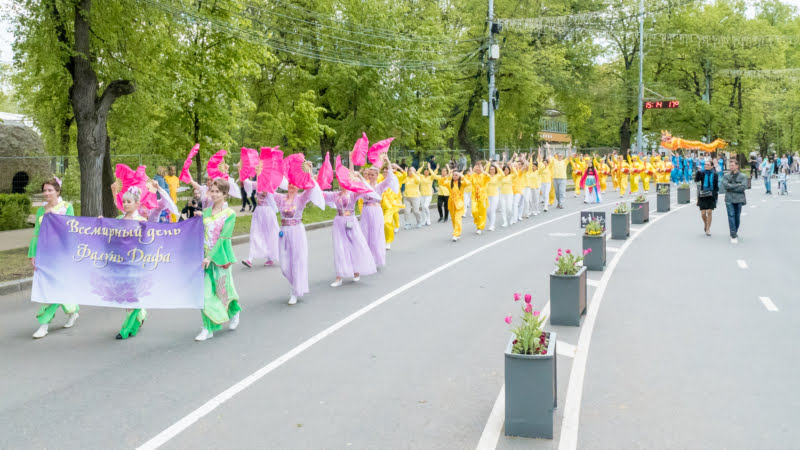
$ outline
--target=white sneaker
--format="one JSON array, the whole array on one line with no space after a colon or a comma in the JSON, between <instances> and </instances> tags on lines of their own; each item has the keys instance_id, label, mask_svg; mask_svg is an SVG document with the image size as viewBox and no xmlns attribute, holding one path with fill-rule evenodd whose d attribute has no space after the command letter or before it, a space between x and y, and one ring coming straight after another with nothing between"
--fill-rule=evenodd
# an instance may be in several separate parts
<instances>
[{"instance_id":1,"label":"white sneaker","mask_svg":"<svg viewBox=\"0 0 800 450\"><path fill-rule=\"evenodd\" d=\"M482 233L482 230L479 229L475 232L479 235L483 234Z\"/></svg>"},{"instance_id":2,"label":"white sneaker","mask_svg":"<svg viewBox=\"0 0 800 450\"><path fill-rule=\"evenodd\" d=\"M422 227L423 225L424 224L421 223L417 224L416 228L418 228L418 229Z\"/></svg>"},{"instance_id":3,"label":"white sneaker","mask_svg":"<svg viewBox=\"0 0 800 450\"><path fill-rule=\"evenodd\" d=\"M229 330L235 330L238 328L240 321L240 313L236 313L233 317L231 317L229 324Z\"/></svg>"},{"instance_id":4,"label":"white sneaker","mask_svg":"<svg viewBox=\"0 0 800 450\"><path fill-rule=\"evenodd\" d=\"M731 243L734 244L738 244L738 238L731 238Z\"/></svg>"},{"instance_id":5,"label":"white sneaker","mask_svg":"<svg viewBox=\"0 0 800 450\"><path fill-rule=\"evenodd\" d=\"M410 229L410 225L408 224L407 223L404 227L404 230L408 230Z\"/></svg>"},{"instance_id":6,"label":"white sneaker","mask_svg":"<svg viewBox=\"0 0 800 450\"><path fill-rule=\"evenodd\" d=\"M33 334L33 338L35 339L39 339L45 337L48 333L49 324L41 324L37 331Z\"/></svg>"},{"instance_id":7,"label":"white sneaker","mask_svg":"<svg viewBox=\"0 0 800 450\"><path fill-rule=\"evenodd\" d=\"M343 283L343 281L341 280L337 280L330 284L331 287L338 287L342 285ZM291 303L291 300L290 301Z\"/></svg>"},{"instance_id":8,"label":"white sneaker","mask_svg":"<svg viewBox=\"0 0 800 450\"><path fill-rule=\"evenodd\" d=\"M292 295L289 300L288 303L289 305L293 305L297 303L297 297L293 295Z\"/></svg>"},{"instance_id":9,"label":"white sneaker","mask_svg":"<svg viewBox=\"0 0 800 450\"><path fill-rule=\"evenodd\" d=\"M73 327L76 321L79 317L79 315L76 311L76 313L72 313L68 315L68 319L64 326L64 328L69 328Z\"/></svg>"},{"instance_id":10,"label":"white sneaker","mask_svg":"<svg viewBox=\"0 0 800 450\"><path fill-rule=\"evenodd\" d=\"M386 250L390 250L391 248L391 244L389 243L387 243L385 247Z\"/></svg>"},{"instance_id":11,"label":"white sneaker","mask_svg":"<svg viewBox=\"0 0 800 450\"><path fill-rule=\"evenodd\" d=\"M506 223L502 224L502 227L507 227L508 225L509 224Z\"/></svg>"},{"instance_id":12,"label":"white sneaker","mask_svg":"<svg viewBox=\"0 0 800 450\"><path fill-rule=\"evenodd\" d=\"M208 339L213 338L213 332L211 332L205 328L203 328L199 334L195 337L195 341L204 341Z\"/></svg>"},{"instance_id":13,"label":"white sneaker","mask_svg":"<svg viewBox=\"0 0 800 450\"><path fill-rule=\"evenodd\" d=\"M400 227L396 228L395 228L394 232L397 233L398 233L400 229L398 228Z\"/></svg>"},{"instance_id":14,"label":"white sneaker","mask_svg":"<svg viewBox=\"0 0 800 450\"><path fill-rule=\"evenodd\" d=\"M455 236L453 236L452 239L453 242L455 242L459 239Z\"/></svg>"},{"instance_id":15,"label":"white sneaker","mask_svg":"<svg viewBox=\"0 0 800 450\"><path fill-rule=\"evenodd\" d=\"M359 276L355 276L353 279L353 282L357 282L360 281L360 274Z\"/></svg>"},{"instance_id":16,"label":"white sneaker","mask_svg":"<svg viewBox=\"0 0 800 450\"><path fill-rule=\"evenodd\" d=\"M493 226L491 227L489 227L489 231L494 231L495 229L495 227Z\"/></svg>"}]
</instances>

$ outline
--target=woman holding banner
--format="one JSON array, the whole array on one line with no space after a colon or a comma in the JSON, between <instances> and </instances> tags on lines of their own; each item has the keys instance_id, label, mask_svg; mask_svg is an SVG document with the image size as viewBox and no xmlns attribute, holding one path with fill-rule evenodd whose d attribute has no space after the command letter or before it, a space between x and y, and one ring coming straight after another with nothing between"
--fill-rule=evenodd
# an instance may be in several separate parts
<instances>
[{"instance_id":1,"label":"woman holding banner","mask_svg":"<svg viewBox=\"0 0 800 450\"><path fill-rule=\"evenodd\" d=\"M204 296L204 306L202 312L203 330L195 337L195 341L204 341L213 337L213 333L221 329L222 324L229 321L229 329L234 330L238 327L241 308L238 301L238 295L233 280L231 266L236 263L231 241L235 225L236 213L227 206L225 198L230 191L230 183L223 178L215 178L207 191L213 205L203 211L203 220L205 233L203 266L205 271Z\"/></svg>"},{"instance_id":2,"label":"woman holding banner","mask_svg":"<svg viewBox=\"0 0 800 450\"><path fill-rule=\"evenodd\" d=\"M38 239L41 224L44 214L50 213L70 216L74 216L73 205L62 200L60 196L61 188L61 182L58 178L54 177L43 183L41 189L46 202L37 210L35 224L34 234L29 246L28 256L35 271L36 268L36 259ZM79 316L78 311L80 306L73 304L46 304L42 306L37 314L37 319L40 325L39 329L33 334L33 339L39 339L44 337L48 334L49 324L53 319L58 308L61 307L67 316L67 321L63 328L71 328Z\"/></svg>"}]
</instances>

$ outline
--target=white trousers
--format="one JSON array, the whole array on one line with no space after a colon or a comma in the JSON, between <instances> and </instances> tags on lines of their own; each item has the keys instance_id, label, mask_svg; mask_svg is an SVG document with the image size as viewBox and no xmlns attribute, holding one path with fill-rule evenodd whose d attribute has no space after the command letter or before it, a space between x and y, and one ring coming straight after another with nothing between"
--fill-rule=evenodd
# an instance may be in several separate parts
<instances>
[{"instance_id":1,"label":"white trousers","mask_svg":"<svg viewBox=\"0 0 800 450\"><path fill-rule=\"evenodd\" d=\"M466 216L470 209L472 193L470 192L464 192L464 212L462 217L466 217Z\"/></svg>"},{"instance_id":2,"label":"white trousers","mask_svg":"<svg viewBox=\"0 0 800 450\"><path fill-rule=\"evenodd\" d=\"M538 215L539 209L539 192L540 188L530 188L529 207L529 211L532 213L537 213Z\"/></svg>"},{"instance_id":3,"label":"white trousers","mask_svg":"<svg viewBox=\"0 0 800 450\"><path fill-rule=\"evenodd\" d=\"M522 220L522 212L524 207L523 205L524 201L524 197L523 193L513 194L513 218L512 223Z\"/></svg>"},{"instance_id":4,"label":"white trousers","mask_svg":"<svg viewBox=\"0 0 800 450\"><path fill-rule=\"evenodd\" d=\"M490 196L488 198L489 201L487 211L487 225L488 229L493 230L495 226L496 221L497 211L500 201L500 195Z\"/></svg>"},{"instance_id":5,"label":"white trousers","mask_svg":"<svg viewBox=\"0 0 800 450\"><path fill-rule=\"evenodd\" d=\"M512 220L513 214L513 194L500 194L500 205L503 222L503 226L507 226L509 221Z\"/></svg>"},{"instance_id":6,"label":"white trousers","mask_svg":"<svg viewBox=\"0 0 800 450\"><path fill-rule=\"evenodd\" d=\"M551 187L551 183L547 182L542 182L541 185L540 190L541 196L544 202L544 208L545 212L548 209L549 197Z\"/></svg>"},{"instance_id":7,"label":"white trousers","mask_svg":"<svg viewBox=\"0 0 800 450\"><path fill-rule=\"evenodd\" d=\"M523 217L528 217L532 214L531 205L532 190L530 187L526 187L523 192Z\"/></svg>"},{"instance_id":8,"label":"white trousers","mask_svg":"<svg viewBox=\"0 0 800 450\"><path fill-rule=\"evenodd\" d=\"M422 196L421 199L420 210L423 220L423 224L430 225L430 205L432 200L432 196Z\"/></svg>"},{"instance_id":9,"label":"white trousers","mask_svg":"<svg viewBox=\"0 0 800 450\"><path fill-rule=\"evenodd\" d=\"M404 212L404 218L406 226L411 226L410 217L412 213L416 220L416 225L422 225L422 220L420 211L420 207L421 197L404 197L404 204L405 205Z\"/></svg>"},{"instance_id":10,"label":"white trousers","mask_svg":"<svg viewBox=\"0 0 800 450\"><path fill-rule=\"evenodd\" d=\"M598 203L602 202L602 196L597 189L597 185L593 187L586 187L585 192L585 203ZM591 189L591 194L589 193ZM595 194L596 191L596 196Z\"/></svg>"}]
</instances>

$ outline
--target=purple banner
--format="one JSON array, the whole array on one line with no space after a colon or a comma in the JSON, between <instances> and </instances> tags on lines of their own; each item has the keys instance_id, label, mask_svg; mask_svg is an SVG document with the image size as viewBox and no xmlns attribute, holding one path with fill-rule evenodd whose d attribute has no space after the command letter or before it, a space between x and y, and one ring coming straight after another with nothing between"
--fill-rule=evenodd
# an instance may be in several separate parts
<instances>
[{"instance_id":1,"label":"purple banner","mask_svg":"<svg viewBox=\"0 0 800 450\"><path fill-rule=\"evenodd\" d=\"M46 213L41 223L32 290L32 301L43 303L63 303L124 308L202 308L204 301L204 275L202 267L204 229L202 219L198 217L177 223L157 223L115 219L65 216Z\"/></svg>"}]
</instances>

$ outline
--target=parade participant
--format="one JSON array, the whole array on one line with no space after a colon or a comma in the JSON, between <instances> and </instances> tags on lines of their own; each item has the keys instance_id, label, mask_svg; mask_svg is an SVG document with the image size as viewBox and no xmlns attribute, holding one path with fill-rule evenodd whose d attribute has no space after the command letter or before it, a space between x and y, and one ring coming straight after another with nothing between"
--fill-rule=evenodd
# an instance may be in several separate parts
<instances>
[{"instance_id":1,"label":"parade participant","mask_svg":"<svg viewBox=\"0 0 800 450\"><path fill-rule=\"evenodd\" d=\"M386 240L385 212L382 206L386 191L399 191L399 184L397 179L389 168L391 164L387 156L383 155L385 179L378 181L379 175L378 168L374 166L368 167L365 172L367 182L379 197L377 200L373 197L364 198L359 224L372 254L375 263L377 267L385 265L386 257L386 250L390 247L390 243ZM393 228L388 230L393 233ZM391 213L388 220L391 221Z\"/></svg>"},{"instance_id":2,"label":"parade participant","mask_svg":"<svg viewBox=\"0 0 800 450\"><path fill-rule=\"evenodd\" d=\"M620 171L621 169L619 165L618 156L615 151L614 151L609 162L611 166L612 183L614 191L618 191L619 187Z\"/></svg>"},{"instance_id":3,"label":"parade participant","mask_svg":"<svg viewBox=\"0 0 800 450\"><path fill-rule=\"evenodd\" d=\"M641 174L642 183L643 191L645 192L649 192L649 186L651 177L655 176L655 170L651 160L648 160L644 165L644 170Z\"/></svg>"},{"instance_id":4,"label":"parade participant","mask_svg":"<svg viewBox=\"0 0 800 450\"><path fill-rule=\"evenodd\" d=\"M393 206L392 207L393 212L392 217L392 225L394 233L398 233L400 228L399 211L405 209L405 206L403 196L403 187L406 181L407 177L406 169L401 166L393 165L392 169L402 188L396 192L392 191L388 191Z\"/></svg>"},{"instance_id":5,"label":"parade participant","mask_svg":"<svg viewBox=\"0 0 800 450\"><path fill-rule=\"evenodd\" d=\"M515 221L513 217L513 174L510 167L506 164L503 165L500 181L500 203L503 222L502 227L507 227L509 223L513 224Z\"/></svg>"},{"instance_id":6,"label":"parade participant","mask_svg":"<svg viewBox=\"0 0 800 450\"><path fill-rule=\"evenodd\" d=\"M212 206L203 211L204 236L204 305L201 313L203 328L195 338L196 341L204 341L213 337L215 331L220 330L225 322L229 322L228 328L232 331L239 326L241 309L237 292L233 281L232 266L236 261L231 241L235 227L236 213L228 207L225 198L231 190L231 185L225 178L217 178L212 181L208 194L212 201Z\"/></svg>"},{"instance_id":7,"label":"parade participant","mask_svg":"<svg viewBox=\"0 0 800 450\"><path fill-rule=\"evenodd\" d=\"M405 230L411 229L411 215L413 215L416 221L416 228L422 227L423 223L423 215L420 210L421 198L420 185L422 181L421 177L416 173L416 169L410 165L406 170L406 177L403 183L405 185L404 194L404 203L405 207L404 214Z\"/></svg>"},{"instance_id":8,"label":"parade participant","mask_svg":"<svg viewBox=\"0 0 800 450\"><path fill-rule=\"evenodd\" d=\"M512 181L513 202L512 215L513 215L511 223L512 225L517 222L522 221L523 217L524 201L524 190L527 184L527 164L517 158L519 158L515 153L511 168L513 174Z\"/></svg>"},{"instance_id":9,"label":"parade participant","mask_svg":"<svg viewBox=\"0 0 800 450\"><path fill-rule=\"evenodd\" d=\"M704 225L704 231L707 236L711 236L710 229L712 222L712 213L715 208L717 203L719 178L710 160L705 161L704 171L696 173L694 181L698 183L697 196L698 194L697 204L700 210Z\"/></svg>"},{"instance_id":10,"label":"parade participant","mask_svg":"<svg viewBox=\"0 0 800 450\"><path fill-rule=\"evenodd\" d=\"M134 220L142 222L148 219L139 213L142 190L136 186L130 186L122 196L122 209L123 214L117 216L117 219L130 220ZM128 309L126 318L122 327L116 337L119 340L135 337L147 316L147 311L144 309ZM112 186L112 192L117 191L116 187ZM158 216L156 216L154 221L158 222Z\"/></svg>"},{"instance_id":11,"label":"parade participant","mask_svg":"<svg viewBox=\"0 0 800 450\"><path fill-rule=\"evenodd\" d=\"M422 173L420 176L420 189L421 195L420 210L423 220L422 224L427 226L431 225L430 216L430 206L433 194L433 184L436 171L431 169L429 162L427 165L423 164Z\"/></svg>"},{"instance_id":12,"label":"parade participant","mask_svg":"<svg viewBox=\"0 0 800 450\"><path fill-rule=\"evenodd\" d=\"M258 207L253 211L250 232L248 258L241 263L251 269L253 260L265 258L264 266L269 266L273 265L275 261L279 261L279 248L278 246L280 229L278 224L276 206L271 200L267 192L258 192L256 198Z\"/></svg>"},{"instance_id":13,"label":"parade participant","mask_svg":"<svg viewBox=\"0 0 800 450\"><path fill-rule=\"evenodd\" d=\"M580 155L577 153L570 158L569 159L569 164L572 170L572 177L574 185L574 197L578 197L581 192L580 180L582 179L584 168Z\"/></svg>"},{"instance_id":14,"label":"parade participant","mask_svg":"<svg viewBox=\"0 0 800 450\"><path fill-rule=\"evenodd\" d=\"M301 154L293 154L285 159L288 182L287 194L270 194L281 216L281 232L279 241L279 256L282 273L292 286L288 304L293 305L297 303L297 299L309 292L308 281L308 248L306 231L302 221L302 215L307 204L311 202L323 209L325 205L321 190L311 174L311 161L304 161ZM301 194L299 185L305 190Z\"/></svg>"},{"instance_id":15,"label":"parade participant","mask_svg":"<svg viewBox=\"0 0 800 450\"><path fill-rule=\"evenodd\" d=\"M661 183L663 178L663 163L658 155L652 155L651 160L655 173L655 183Z\"/></svg>"},{"instance_id":16,"label":"parade participant","mask_svg":"<svg viewBox=\"0 0 800 450\"><path fill-rule=\"evenodd\" d=\"M663 180L664 183L671 182L672 176L672 171L676 168L673 164L670 159L668 159L665 157L662 162L663 162L664 172Z\"/></svg>"},{"instance_id":17,"label":"parade participant","mask_svg":"<svg viewBox=\"0 0 800 450\"><path fill-rule=\"evenodd\" d=\"M176 175L176 166L169 166L167 169L167 174L164 179L168 186L168 191L171 199L173 203L177 205L178 201L178 197L177 196L180 183L179 179ZM178 222L178 215L174 214L170 214L170 222Z\"/></svg>"},{"instance_id":18,"label":"parade participant","mask_svg":"<svg viewBox=\"0 0 800 450\"><path fill-rule=\"evenodd\" d=\"M449 207L453 227L452 240L454 242L460 239L462 230L462 222L464 206L464 197L463 193L470 182L457 171L453 171L451 176L443 181L448 184L450 193L448 208Z\"/></svg>"},{"instance_id":19,"label":"parade participant","mask_svg":"<svg viewBox=\"0 0 800 450\"><path fill-rule=\"evenodd\" d=\"M464 178L468 178L469 182L472 186L472 215L476 228L476 233L480 235L485 227L487 219L487 208L488 204L487 187L491 179L489 175L484 172L480 161L475 164L471 174Z\"/></svg>"},{"instance_id":20,"label":"parade participant","mask_svg":"<svg viewBox=\"0 0 800 450\"><path fill-rule=\"evenodd\" d=\"M590 164L579 181L581 185L585 190L585 194L584 203L600 203L602 200L598 187L598 182L597 180L598 174L593 164Z\"/></svg>"},{"instance_id":21,"label":"parade participant","mask_svg":"<svg viewBox=\"0 0 800 450\"><path fill-rule=\"evenodd\" d=\"M670 159L673 169L670 173L670 182L676 184L677 184L681 181L682 177L681 167L678 156L673 154Z\"/></svg>"},{"instance_id":22,"label":"parade participant","mask_svg":"<svg viewBox=\"0 0 800 450\"><path fill-rule=\"evenodd\" d=\"M405 178L405 173L399 165L386 163L382 168L382 174L378 177L377 182L380 183L393 176L392 188L384 190L381 199L381 207L383 212L384 222L385 250L391 249L391 244L394 240L395 234L397 230L399 211L404 208L400 191L400 180Z\"/></svg>"},{"instance_id":23,"label":"parade participant","mask_svg":"<svg viewBox=\"0 0 800 450\"><path fill-rule=\"evenodd\" d=\"M72 204L64 201L60 196L61 190L61 181L55 176L42 184L41 189L45 202L43 206L39 207L36 214L33 235L29 245L28 257L34 270L36 270L36 259L40 229L44 215L49 213L61 215L74 216L74 210ZM67 321L63 328L72 328L79 316L79 306L75 304L57 304L45 304L41 306L36 316L40 326L33 335L34 340L45 337L49 331L49 325L60 306L67 316Z\"/></svg>"},{"instance_id":24,"label":"parade participant","mask_svg":"<svg viewBox=\"0 0 800 450\"><path fill-rule=\"evenodd\" d=\"M434 179L437 183L438 190L437 201L437 209L440 216L438 222L447 222L449 215L448 205L449 199L449 190L447 186L440 181L449 176L449 170L448 166L442 166L441 176L435 174L433 175Z\"/></svg>"},{"instance_id":25,"label":"parade participant","mask_svg":"<svg viewBox=\"0 0 800 450\"><path fill-rule=\"evenodd\" d=\"M540 180L540 190L541 198L544 203L543 211L548 212L549 201L551 192L551 181L552 173L549 166L549 162L547 158L542 159L541 150L537 155Z\"/></svg>"},{"instance_id":26,"label":"parade participant","mask_svg":"<svg viewBox=\"0 0 800 450\"><path fill-rule=\"evenodd\" d=\"M695 160L694 153L690 153L686 159L685 170L685 177L686 181L691 182L694 178L695 164Z\"/></svg>"},{"instance_id":27,"label":"parade participant","mask_svg":"<svg viewBox=\"0 0 800 450\"><path fill-rule=\"evenodd\" d=\"M464 211L462 217L466 217L467 213L471 210L472 204L471 206L472 200L472 186L468 184L464 192ZM471 175L472 171L471 167L467 167L466 171L462 171L462 177Z\"/></svg>"},{"instance_id":28,"label":"parade participant","mask_svg":"<svg viewBox=\"0 0 800 450\"><path fill-rule=\"evenodd\" d=\"M563 209L565 200L566 190L567 166L567 162L561 154L556 154L554 159L551 162L551 170L553 178L555 190L555 195L558 209Z\"/></svg>"},{"instance_id":29,"label":"parade participant","mask_svg":"<svg viewBox=\"0 0 800 450\"><path fill-rule=\"evenodd\" d=\"M497 212L500 201L500 185L502 181L502 176L497 166L487 161L484 171L488 173L489 177L489 182L486 187L486 191L488 199L487 217L488 229L490 231L494 231L496 222Z\"/></svg>"},{"instance_id":30,"label":"parade participant","mask_svg":"<svg viewBox=\"0 0 800 450\"><path fill-rule=\"evenodd\" d=\"M644 167L638 155L631 157L629 153L628 157L628 161L631 169L631 173L630 177L631 183L630 191L632 195L633 194L637 193L639 189L639 184L641 173Z\"/></svg>"},{"instance_id":31,"label":"parade participant","mask_svg":"<svg viewBox=\"0 0 800 450\"><path fill-rule=\"evenodd\" d=\"M539 214L539 206L540 176L537 164L533 160L532 152L528 160L528 169L526 175L527 184L524 192L526 217L535 216Z\"/></svg>"},{"instance_id":32,"label":"parade participant","mask_svg":"<svg viewBox=\"0 0 800 450\"><path fill-rule=\"evenodd\" d=\"M336 175L340 188L338 192L323 192L326 205L337 210L337 216L333 219L332 232L333 236L334 262L336 278L330 287L338 287L342 285L344 278L352 278L354 282L360 281L360 275L371 275L377 271L375 260L355 216L355 206L360 199L376 202L381 198L358 173L341 165L340 157L337 156Z\"/></svg>"},{"instance_id":33,"label":"parade participant","mask_svg":"<svg viewBox=\"0 0 800 450\"><path fill-rule=\"evenodd\" d=\"M598 176L598 186L601 193L606 193L607 187L607 178L610 171L608 167L605 162L605 157L602 159L598 159L596 155L595 155L592 162L597 172Z\"/></svg>"},{"instance_id":34,"label":"parade participant","mask_svg":"<svg viewBox=\"0 0 800 450\"><path fill-rule=\"evenodd\" d=\"M631 169L630 164L621 157L619 159L620 174L619 181L620 194L620 198L624 197L628 193L629 176Z\"/></svg>"}]
</instances>

